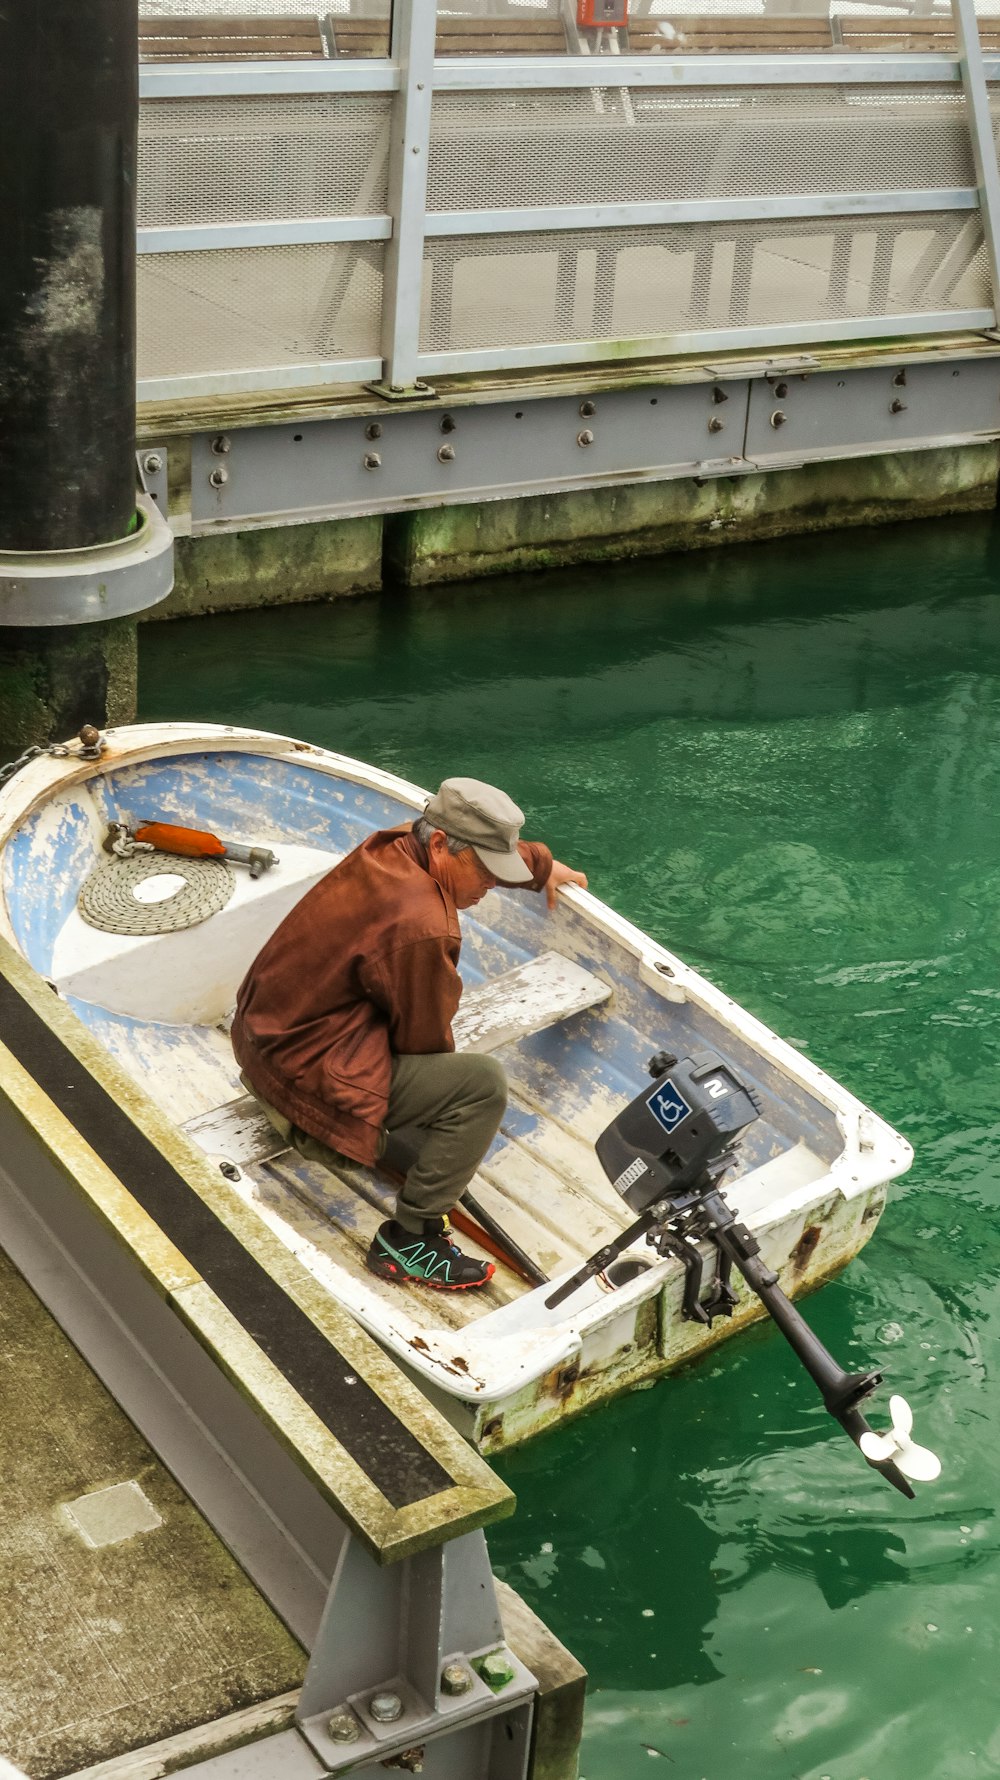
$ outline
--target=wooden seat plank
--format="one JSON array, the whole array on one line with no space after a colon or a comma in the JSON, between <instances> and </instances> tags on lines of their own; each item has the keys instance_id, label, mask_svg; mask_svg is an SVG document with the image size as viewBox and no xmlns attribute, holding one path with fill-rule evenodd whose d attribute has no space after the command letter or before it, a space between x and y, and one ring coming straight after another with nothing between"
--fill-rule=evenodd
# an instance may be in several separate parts
<instances>
[{"instance_id":1,"label":"wooden seat plank","mask_svg":"<svg viewBox=\"0 0 1000 1780\"><path fill-rule=\"evenodd\" d=\"M505 974L466 990L452 1027L458 1051L488 1052L608 1001L613 993L606 982L555 952L546 952ZM209 1155L220 1155L243 1167L275 1156L285 1148L283 1141L251 1095L245 1095L191 1118L183 1128Z\"/></svg>"},{"instance_id":2,"label":"wooden seat plank","mask_svg":"<svg viewBox=\"0 0 1000 1780\"><path fill-rule=\"evenodd\" d=\"M466 991L452 1025L457 1050L489 1052L609 1000L613 991L607 983L560 954L548 950L496 979L489 980Z\"/></svg>"},{"instance_id":3,"label":"wooden seat plank","mask_svg":"<svg viewBox=\"0 0 1000 1780\"><path fill-rule=\"evenodd\" d=\"M521 1294L524 1284L506 1268L498 1268L492 1280L474 1294L475 1304L468 1303L469 1295L414 1290L401 1302L399 1284L380 1280L366 1268L365 1258L377 1228L391 1214L394 1192L387 1188L383 1204L374 1202L371 1194L362 1191L361 1170L333 1171L305 1161L292 1151L250 1170L253 1194L246 1202L279 1219L298 1240L295 1246L301 1260L322 1283L322 1261L343 1270L395 1313L404 1309L410 1320L429 1330L445 1326L458 1330L470 1320L470 1310L477 1316L488 1314ZM491 1258L470 1238L463 1237L463 1250L480 1260ZM303 1241L311 1245L312 1256L298 1245Z\"/></svg>"}]
</instances>

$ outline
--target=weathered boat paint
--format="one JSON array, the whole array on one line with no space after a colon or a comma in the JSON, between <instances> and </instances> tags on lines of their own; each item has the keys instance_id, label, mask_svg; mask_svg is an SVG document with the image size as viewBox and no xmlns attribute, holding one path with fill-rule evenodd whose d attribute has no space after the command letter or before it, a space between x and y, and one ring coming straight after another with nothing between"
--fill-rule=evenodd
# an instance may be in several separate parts
<instances>
[{"instance_id":1,"label":"weathered boat paint","mask_svg":"<svg viewBox=\"0 0 1000 1780\"><path fill-rule=\"evenodd\" d=\"M243 1094L225 1030L236 986L255 951L296 895L372 829L405 819L422 809L425 793L392 775L294 740L216 726L169 724L113 732L101 763L38 759L0 792L4 903L0 927L41 975L53 982L108 1052L152 1093L176 1125L199 1123ZM550 916L541 898L496 891L463 919L462 973L467 988L500 977L547 949L560 953L609 986L610 1000L501 1048L512 1091L509 1112L477 1178L476 1190L556 1279L626 1223L625 1209L597 1164L592 1142L642 1080L651 1050L717 1048L754 1086L764 1109L743 1143L729 1193L792 1295L808 1290L844 1265L871 1234L885 1200L885 1181L909 1166L910 1147L873 1113L733 1001L592 896L570 889ZM294 1154L250 1161L223 1137L204 1136L211 1157L226 1164L230 1190L302 1261L319 1283L381 1341L463 1433L485 1451L499 1451L619 1393L673 1371L763 1312L743 1294L734 1317L707 1328L682 1321L680 1264L658 1258L635 1281L609 1293L593 1280L559 1310L502 1277L468 1303L376 1282L362 1264L371 1227L392 1208L392 1191L360 1169L328 1173ZM104 942L81 922L75 906L79 883L97 859L107 821L171 820L273 847L280 865L256 883L244 876L231 903L201 926L157 939Z\"/></svg>"}]
</instances>

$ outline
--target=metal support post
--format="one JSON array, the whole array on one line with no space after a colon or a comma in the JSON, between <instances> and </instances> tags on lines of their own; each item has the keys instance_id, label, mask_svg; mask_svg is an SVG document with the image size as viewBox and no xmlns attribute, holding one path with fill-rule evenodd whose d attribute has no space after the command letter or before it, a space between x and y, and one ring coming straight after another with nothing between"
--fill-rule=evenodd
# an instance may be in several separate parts
<instances>
[{"instance_id":1,"label":"metal support post","mask_svg":"<svg viewBox=\"0 0 1000 1780\"><path fill-rule=\"evenodd\" d=\"M0 158L5 169L0 264L0 551L75 550L120 539L127 533L135 515L135 197L138 67L136 7L117 0L47 0L45 7L7 7L0 23Z\"/></svg>"},{"instance_id":2,"label":"metal support post","mask_svg":"<svg viewBox=\"0 0 1000 1780\"><path fill-rule=\"evenodd\" d=\"M14 6L0 13L0 163L4 168L4 197L0 215L0 701L11 716L4 739L8 746L47 742L88 720L100 724L134 714L136 627L121 620L161 600L172 586L172 537L161 514L136 502L135 429L135 201L138 100L137 14L135 0L47 0L43 7Z\"/></svg>"},{"instance_id":3,"label":"metal support post","mask_svg":"<svg viewBox=\"0 0 1000 1780\"><path fill-rule=\"evenodd\" d=\"M370 387L392 400L430 393L417 377L424 256L427 187L436 25L436 0L393 0L392 55L400 70L400 88L394 99L389 167L389 206L394 228L387 248L383 285L382 351L384 360L384 380Z\"/></svg>"},{"instance_id":4,"label":"metal support post","mask_svg":"<svg viewBox=\"0 0 1000 1780\"><path fill-rule=\"evenodd\" d=\"M331 1774L364 1766L364 1758L388 1767L406 1750L423 1759L423 1745L447 1737L455 1742L462 1777L496 1772L495 1763L502 1743L508 1780L522 1780L526 1772L535 1678L506 1645L484 1534L479 1530L388 1567L378 1565L354 1538L347 1541L339 1559L296 1711L296 1723ZM476 1758L460 1734L478 1726Z\"/></svg>"},{"instance_id":5,"label":"metal support post","mask_svg":"<svg viewBox=\"0 0 1000 1780\"><path fill-rule=\"evenodd\" d=\"M976 14L973 0L952 0L952 10L958 47L961 77L967 105L970 135L988 260L992 304L996 315L1000 304L1000 173L990 108L990 100Z\"/></svg>"}]
</instances>

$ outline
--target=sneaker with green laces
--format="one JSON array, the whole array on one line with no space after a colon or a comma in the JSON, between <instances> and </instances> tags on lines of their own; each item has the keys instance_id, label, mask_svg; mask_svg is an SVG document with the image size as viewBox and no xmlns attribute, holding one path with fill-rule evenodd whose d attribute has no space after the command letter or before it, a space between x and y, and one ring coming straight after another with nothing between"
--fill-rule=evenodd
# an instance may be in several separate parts
<instances>
[{"instance_id":1,"label":"sneaker with green laces","mask_svg":"<svg viewBox=\"0 0 1000 1780\"><path fill-rule=\"evenodd\" d=\"M424 1220L422 1233L418 1236L392 1219L384 1223L376 1231L366 1258L366 1266L380 1278L400 1283L417 1283L434 1289L452 1291L473 1289L486 1284L495 1272L492 1262L480 1262L464 1254L452 1240L450 1228L445 1217Z\"/></svg>"}]
</instances>

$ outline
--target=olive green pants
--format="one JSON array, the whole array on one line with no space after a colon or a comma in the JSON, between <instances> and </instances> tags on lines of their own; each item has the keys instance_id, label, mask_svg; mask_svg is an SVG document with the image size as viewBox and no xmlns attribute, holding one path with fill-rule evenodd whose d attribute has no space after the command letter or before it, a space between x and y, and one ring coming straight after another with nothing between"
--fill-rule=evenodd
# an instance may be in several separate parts
<instances>
[{"instance_id":1,"label":"olive green pants","mask_svg":"<svg viewBox=\"0 0 1000 1780\"><path fill-rule=\"evenodd\" d=\"M502 1067L491 1055L448 1052L394 1057L386 1122L379 1157L386 1167L406 1174L395 1211L396 1220L407 1229L421 1234L424 1220L444 1215L455 1205L472 1178L499 1127L507 1099L507 1081ZM243 1084L262 1107L274 1129L304 1157L334 1168L349 1160L300 1129L261 1098L242 1074Z\"/></svg>"}]
</instances>

